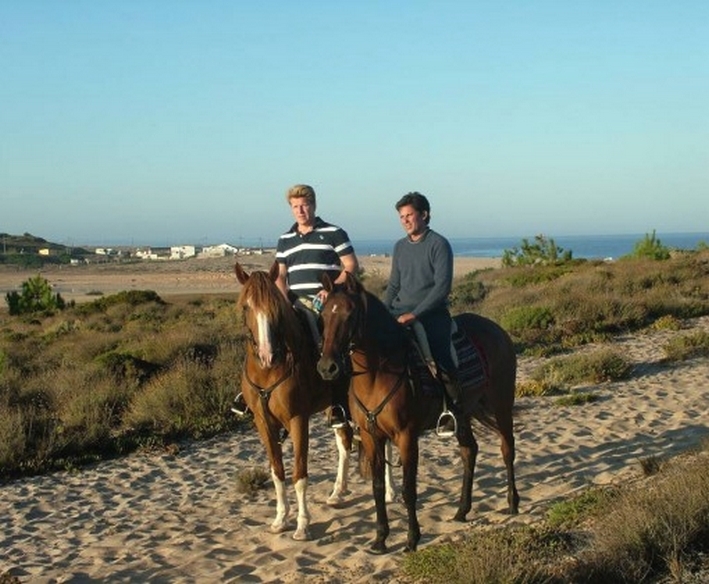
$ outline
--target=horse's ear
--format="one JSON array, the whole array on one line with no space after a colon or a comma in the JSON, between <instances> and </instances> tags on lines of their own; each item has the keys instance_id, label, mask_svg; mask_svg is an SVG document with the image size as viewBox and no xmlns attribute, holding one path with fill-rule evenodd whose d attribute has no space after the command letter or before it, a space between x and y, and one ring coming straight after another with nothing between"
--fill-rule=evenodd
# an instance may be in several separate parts
<instances>
[{"instance_id":1,"label":"horse's ear","mask_svg":"<svg viewBox=\"0 0 709 584\"><path fill-rule=\"evenodd\" d=\"M240 284L244 285L248 280L249 276L244 270L242 266L237 262L235 264L235 271L236 277Z\"/></svg>"},{"instance_id":2,"label":"horse's ear","mask_svg":"<svg viewBox=\"0 0 709 584\"><path fill-rule=\"evenodd\" d=\"M328 293L332 292L334 288L334 282L330 276L327 272L323 272L321 276L321 283L325 291Z\"/></svg>"},{"instance_id":3,"label":"horse's ear","mask_svg":"<svg viewBox=\"0 0 709 584\"><path fill-rule=\"evenodd\" d=\"M276 282L279 272L279 265L277 261L274 261L269 271L269 277L272 281Z\"/></svg>"}]
</instances>

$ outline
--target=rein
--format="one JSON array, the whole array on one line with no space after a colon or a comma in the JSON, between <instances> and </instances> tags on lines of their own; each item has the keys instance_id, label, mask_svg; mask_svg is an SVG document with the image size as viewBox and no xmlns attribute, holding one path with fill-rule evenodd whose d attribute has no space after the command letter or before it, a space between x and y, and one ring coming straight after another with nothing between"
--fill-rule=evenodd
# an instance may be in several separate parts
<instances>
[{"instance_id":1,"label":"rein","mask_svg":"<svg viewBox=\"0 0 709 584\"><path fill-rule=\"evenodd\" d=\"M282 442L274 430L274 418L268 407L268 403L271 396L274 391L294 374L294 366L293 359L290 359L290 363L285 369L282 376L273 383L265 387L258 384L249 376L248 367L244 365L244 377L250 387L257 392L261 406L262 414L267 421L266 426L267 431L270 437L277 442ZM251 359L255 359L254 354L258 347L251 329L247 327L248 332L251 340ZM282 355L287 355L289 351L283 349L279 346L274 349L274 356Z\"/></svg>"}]
</instances>

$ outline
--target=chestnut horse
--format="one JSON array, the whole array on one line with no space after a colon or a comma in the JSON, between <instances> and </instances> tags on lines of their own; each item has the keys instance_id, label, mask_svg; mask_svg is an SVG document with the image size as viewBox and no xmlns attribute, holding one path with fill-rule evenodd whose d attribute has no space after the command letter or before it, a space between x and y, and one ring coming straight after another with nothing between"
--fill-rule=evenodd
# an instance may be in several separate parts
<instances>
[{"instance_id":1,"label":"chestnut horse","mask_svg":"<svg viewBox=\"0 0 709 584\"><path fill-rule=\"evenodd\" d=\"M416 513L417 494L418 438L422 431L435 428L443 406L443 397L418 392L409 374L410 336L375 295L367 291L354 277L348 276L345 283L335 287L327 277L324 284L329 293L323 308L323 345L318 370L324 379L335 379L342 373L342 357L349 351L352 376L349 394L350 408L353 420L360 428L362 446L371 465L377 527L372 552L385 553L389 528L384 492L385 441L391 440L399 450L403 475L403 496L408 516L407 552L415 550L420 538L420 530ZM478 383L469 385L461 397L461 411L456 434L463 465L463 482L455 520L464 522L472 504L472 486L478 446L471 429L472 417L498 432L501 438L501 450L507 472L507 500L510 513L517 514L519 501L514 474L515 445L513 431L513 410L516 370L516 356L512 342L506 332L491 320L472 314L462 314L455 317L455 323L481 352L487 372Z\"/></svg>"},{"instance_id":2,"label":"chestnut horse","mask_svg":"<svg viewBox=\"0 0 709 584\"><path fill-rule=\"evenodd\" d=\"M243 285L238 302L250 340L247 347L241 382L243 396L254 417L254 421L269 459L276 495L276 517L271 526L272 532L279 533L288 529L289 507L285 486L285 475L282 445L278 434L284 428L292 438L294 458L292 478L298 503L297 524L293 539L306 540L311 538L309 527L310 520L306 497L308 481L307 465L309 441L309 419L311 415L327 408L331 402L331 382L326 382L317 374L314 341L288 302L275 284L278 268L275 261L269 272L255 271L248 275L237 261L235 268L236 278ZM327 503L334 504L340 502L347 489L347 475L352 434L351 427L335 430L339 458L336 482Z\"/></svg>"}]
</instances>

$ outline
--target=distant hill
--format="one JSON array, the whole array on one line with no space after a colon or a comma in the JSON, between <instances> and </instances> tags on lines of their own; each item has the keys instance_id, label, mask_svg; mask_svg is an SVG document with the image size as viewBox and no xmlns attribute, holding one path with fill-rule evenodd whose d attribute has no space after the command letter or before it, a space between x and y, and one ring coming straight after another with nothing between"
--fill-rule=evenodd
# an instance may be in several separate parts
<instances>
[{"instance_id":1,"label":"distant hill","mask_svg":"<svg viewBox=\"0 0 709 584\"><path fill-rule=\"evenodd\" d=\"M80 247L71 247L61 244L50 242L43 238L35 236L29 233L25 233L22 235L15 235L4 233L0 233L0 253L7 254L34 253L38 253L40 249L49 249L56 253L66 253L71 256L90 254L93 253Z\"/></svg>"},{"instance_id":2,"label":"distant hill","mask_svg":"<svg viewBox=\"0 0 709 584\"><path fill-rule=\"evenodd\" d=\"M93 255L93 252L80 247L72 247L47 241L46 239L27 233L20 235L14 235L6 233L0 233L0 264L20 265L27 267L38 267L45 264L67 263L72 259L80 259ZM49 250L48 255L40 255L40 250Z\"/></svg>"}]
</instances>

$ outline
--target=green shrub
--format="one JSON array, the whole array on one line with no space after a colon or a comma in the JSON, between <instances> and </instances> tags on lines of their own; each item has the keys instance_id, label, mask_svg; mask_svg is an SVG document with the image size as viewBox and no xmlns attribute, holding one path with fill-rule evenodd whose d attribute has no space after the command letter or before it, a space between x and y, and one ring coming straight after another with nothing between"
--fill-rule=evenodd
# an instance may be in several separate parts
<instances>
[{"instance_id":1,"label":"green shrub","mask_svg":"<svg viewBox=\"0 0 709 584\"><path fill-rule=\"evenodd\" d=\"M255 495L258 491L263 489L270 477L270 474L262 468L254 467L247 469L241 469L236 475L237 484L236 488L238 493L250 496Z\"/></svg>"},{"instance_id":2,"label":"green shrub","mask_svg":"<svg viewBox=\"0 0 709 584\"><path fill-rule=\"evenodd\" d=\"M556 386L571 385L577 385L583 383L590 383L595 384L608 381L615 381L627 378L633 368L628 361L611 349L602 349L591 353L574 355L554 358L535 369L532 374L533 379Z\"/></svg>"},{"instance_id":3,"label":"green shrub","mask_svg":"<svg viewBox=\"0 0 709 584\"><path fill-rule=\"evenodd\" d=\"M704 357L709 356L709 333L702 331L691 334L675 337L666 343L663 348L668 360L673 361L682 361L697 357Z\"/></svg>"},{"instance_id":4,"label":"green shrub","mask_svg":"<svg viewBox=\"0 0 709 584\"><path fill-rule=\"evenodd\" d=\"M43 312L49 312L65 308L65 302L59 293L53 293L50 283L44 278L38 275L22 283L22 289L21 293L13 291L6 294L6 301L11 315L16 315Z\"/></svg>"},{"instance_id":5,"label":"green shrub","mask_svg":"<svg viewBox=\"0 0 709 584\"><path fill-rule=\"evenodd\" d=\"M614 497L614 492L606 489L590 489L582 492L567 500L561 501L551 506L547 512L546 517L548 524L552 527L572 527L580 523L587 518L596 514Z\"/></svg>"},{"instance_id":6,"label":"green shrub","mask_svg":"<svg viewBox=\"0 0 709 584\"><path fill-rule=\"evenodd\" d=\"M572 251L566 251L557 245L553 239L540 234L535 237L535 242L531 244L527 238L523 239L520 248L515 247L511 249L504 250L502 260L502 265L506 267L529 265L540 265L562 263L572 260Z\"/></svg>"},{"instance_id":7,"label":"green shrub","mask_svg":"<svg viewBox=\"0 0 709 584\"><path fill-rule=\"evenodd\" d=\"M147 303L153 303L164 304L164 302L157 293L151 290L132 290L128 291L123 291L104 297L102 297L88 303L78 306L78 312L85 315L98 312L104 312L113 306L124 304L133 307Z\"/></svg>"},{"instance_id":8,"label":"green shrub","mask_svg":"<svg viewBox=\"0 0 709 584\"><path fill-rule=\"evenodd\" d=\"M597 401L599 398L597 394L588 392L573 392L573 391L567 395L558 398L554 400L554 405L561 407L574 406L578 406L583 405Z\"/></svg>"},{"instance_id":9,"label":"green shrub","mask_svg":"<svg viewBox=\"0 0 709 584\"><path fill-rule=\"evenodd\" d=\"M516 385L515 395L518 397L540 397L553 395L557 395L564 392L564 389L558 385L552 384L548 379L535 380L533 379L522 382L518 382Z\"/></svg>"},{"instance_id":10,"label":"green shrub","mask_svg":"<svg viewBox=\"0 0 709 584\"><path fill-rule=\"evenodd\" d=\"M419 582L454 584L477 584L549 581L549 573L541 559L561 557L569 548L569 538L563 533L544 526L511 526L480 530L460 542L427 547L404 557L402 568L406 576Z\"/></svg>"},{"instance_id":11,"label":"green shrub","mask_svg":"<svg viewBox=\"0 0 709 584\"><path fill-rule=\"evenodd\" d=\"M654 322L652 326L655 330L669 330L676 331L682 329L682 321L674 315L663 315Z\"/></svg>"},{"instance_id":12,"label":"green shrub","mask_svg":"<svg viewBox=\"0 0 709 584\"><path fill-rule=\"evenodd\" d=\"M555 322L554 317L550 308L543 306L522 306L511 308L508 312L504 314L500 323L502 327L512 334L520 335L527 330L545 330L552 326Z\"/></svg>"},{"instance_id":13,"label":"green shrub","mask_svg":"<svg viewBox=\"0 0 709 584\"><path fill-rule=\"evenodd\" d=\"M459 281L454 283L450 299L451 309L456 312L470 311L472 307L483 301L487 293L487 289L483 283L475 278L478 272L472 272L467 274Z\"/></svg>"},{"instance_id":14,"label":"green shrub","mask_svg":"<svg viewBox=\"0 0 709 584\"><path fill-rule=\"evenodd\" d=\"M670 258L670 249L662 244L659 238L657 238L655 230L653 230L652 234L645 234L645 238L636 242L632 252L623 258L661 260L666 260Z\"/></svg>"}]
</instances>

